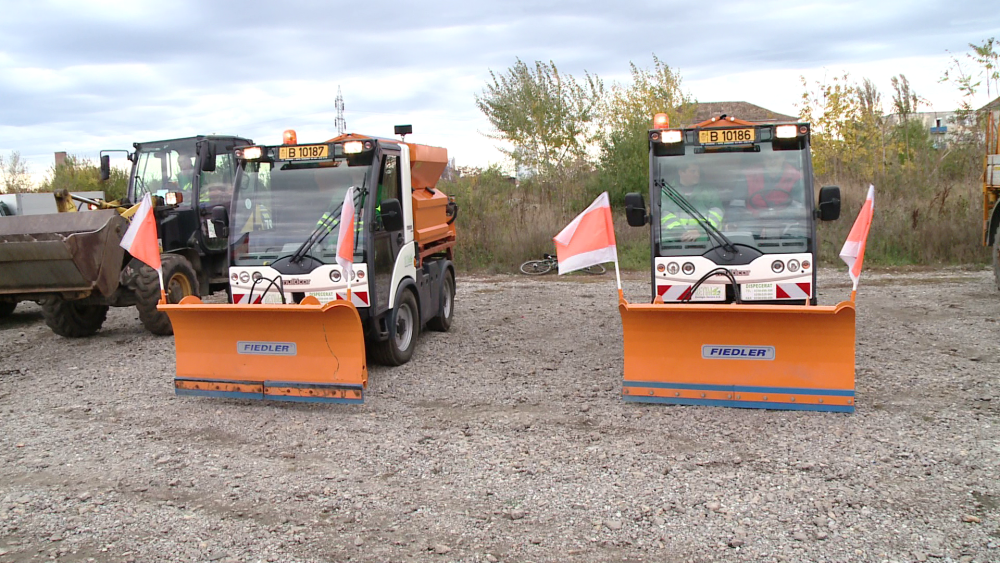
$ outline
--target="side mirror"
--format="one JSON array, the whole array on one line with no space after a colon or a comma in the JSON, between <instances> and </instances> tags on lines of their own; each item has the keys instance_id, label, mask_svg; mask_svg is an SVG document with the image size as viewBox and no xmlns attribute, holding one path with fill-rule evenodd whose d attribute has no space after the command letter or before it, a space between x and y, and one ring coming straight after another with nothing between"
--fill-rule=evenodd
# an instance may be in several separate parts
<instances>
[{"instance_id":1,"label":"side mirror","mask_svg":"<svg viewBox=\"0 0 1000 563\"><path fill-rule=\"evenodd\" d=\"M216 151L213 143L209 142L205 142L199 146L199 152L202 157L202 163L201 170L205 172L214 172L216 169Z\"/></svg>"},{"instance_id":2,"label":"side mirror","mask_svg":"<svg viewBox=\"0 0 1000 563\"><path fill-rule=\"evenodd\" d=\"M217 205L211 208L211 222L213 223L214 229L217 235L222 238L228 238L228 212L225 206Z\"/></svg>"},{"instance_id":3,"label":"side mirror","mask_svg":"<svg viewBox=\"0 0 1000 563\"><path fill-rule=\"evenodd\" d=\"M110 155L100 155L100 179L102 182L107 181L110 177Z\"/></svg>"},{"instance_id":4,"label":"side mirror","mask_svg":"<svg viewBox=\"0 0 1000 563\"><path fill-rule=\"evenodd\" d=\"M841 206L841 196L839 186L825 186L820 189L817 217L822 221L833 221L839 218Z\"/></svg>"},{"instance_id":5,"label":"side mirror","mask_svg":"<svg viewBox=\"0 0 1000 563\"><path fill-rule=\"evenodd\" d=\"M381 202L380 209L382 224L386 231L397 231L404 229L404 223L402 209L400 201L396 199L386 199Z\"/></svg>"},{"instance_id":6,"label":"side mirror","mask_svg":"<svg viewBox=\"0 0 1000 563\"><path fill-rule=\"evenodd\" d=\"M641 227L646 225L647 221L647 216L645 203L642 194L638 193L629 193L625 195L626 218L629 225L635 227Z\"/></svg>"}]
</instances>

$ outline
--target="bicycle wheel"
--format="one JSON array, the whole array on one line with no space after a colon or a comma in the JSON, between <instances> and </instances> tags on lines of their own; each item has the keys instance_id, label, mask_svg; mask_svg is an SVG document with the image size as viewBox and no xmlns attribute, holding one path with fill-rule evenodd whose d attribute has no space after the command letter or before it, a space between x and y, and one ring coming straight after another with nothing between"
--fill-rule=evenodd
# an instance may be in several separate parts
<instances>
[{"instance_id":1,"label":"bicycle wheel","mask_svg":"<svg viewBox=\"0 0 1000 563\"><path fill-rule=\"evenodd\" d=\"M601 264L597 264L584 269L589 274L596 275L600 275L606 273L606 268Z\"/></svg>"},{"instance_id":2,"label":"bicycle wheel","mask_svg":"<svg viewBox=\"0 0 1000 563\"><path fill-rule=\"evenodd\" d=\"M530 260L525 262L520 266L520 270L523 274L530 275L542 275L548 273L552 268L552 262L547 260Z\"/></svg>"}]
</instances>

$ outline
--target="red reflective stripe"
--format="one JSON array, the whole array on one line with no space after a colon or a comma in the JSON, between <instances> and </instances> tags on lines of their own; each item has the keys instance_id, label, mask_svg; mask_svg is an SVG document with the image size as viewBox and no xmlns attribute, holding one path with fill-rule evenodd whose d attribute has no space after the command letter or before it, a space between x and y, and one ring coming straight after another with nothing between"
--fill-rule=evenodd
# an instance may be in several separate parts
<instances>
[{"instance_id":1,"label":"red reflective stripe","mask_svg":"<svg viewBox=\"0 0 1000 563\"><path fill-rule=\"evenodd\" d=\"M660 285L658 286L657 287L657 291L659 296L663 296L672 286L668 285Z\"/></svg>"},{"instance_id":2,"label":"red reflective stripe","mask_svg":"<svg viewBox=\"0 0 1000 563\"><path fill-rule=\"evenodd\" d=\"M781 299L788 299L789 295L782 289L780 284L776 284L776 298Z\"/></svg>"},{"instance_id":3,"label":"red reflective stripe","mask_svg":"<svg viewBox=\"0 0 1000 563\"><path fill-rule=\"evenodd\" d=\"M809 283L798 283L796 284L807 296L811 295L811 284Z\"/></svg>"}]
</instances>

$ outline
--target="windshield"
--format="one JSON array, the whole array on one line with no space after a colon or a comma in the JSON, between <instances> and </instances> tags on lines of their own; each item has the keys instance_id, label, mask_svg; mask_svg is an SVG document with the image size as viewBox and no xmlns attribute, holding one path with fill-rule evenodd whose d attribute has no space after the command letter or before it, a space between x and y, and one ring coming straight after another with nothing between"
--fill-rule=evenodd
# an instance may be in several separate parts
<instances>
[{"instance_id":1,"label":"windshield","mask_svg":"<svg viewBox=\"0 0 1000 563\"><path fill-rule=\"evenodd\" d=\"M183 196L182 207L191 205L195 173L196 141L192 139L142 144L135 157L134 201L138 202L146 192L162 197L168 192L181 192Z\"/></svg>"},{"instance_id":2,"label":"windshield","mask_svg":"<svg viewBox=\"0 0 1000 563\"><path fill-rule=\"evenodd\" d=\"M716 245L699 222L705 221L720 230L735 243L754 247L764 253L809 252L811 229L806 182L808 148L792 150L773 150L769 142L743 149L720 151L710 151L694 147L687 147L684 155L655 157L654 185L661 186L663 182L671 186L704 217L695 218L669 197L665 189L654 189L653 197L658 199L660 206L660 243L662 255L701 255Z\"/></svg>"},{"instance_id":3,"label":"windshield","mask_svg":"<svg viewBox=\"0 0 1000 563\"><path fill-rule=\"evenodd\" d=\"M328 215L335 212L338 218L347 191L352 185L362 189L370 166L348 166L346 161L329 161L304 163L245 161L238 178L234 196L231 241L234 263L242 265L266 265L279 258L292 255L317 228L320 222L328 223ZM323 240L312 246L307 254L324 263L334 263L339 227L333 227ZM356 200L357 212L355 243L355 257L362 260L364 196Z\"/></svg>"}]
</instances>

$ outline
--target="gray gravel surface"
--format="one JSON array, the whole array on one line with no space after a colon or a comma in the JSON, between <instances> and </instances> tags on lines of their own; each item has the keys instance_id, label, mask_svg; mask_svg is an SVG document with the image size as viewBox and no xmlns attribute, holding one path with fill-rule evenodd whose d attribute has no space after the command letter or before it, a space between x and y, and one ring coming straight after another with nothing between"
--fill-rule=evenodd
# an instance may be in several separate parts
<instances>
[{"instance_id":1,"label":"gray gravel surface","mask_svg":"<svg viewBox=\"0 0 1000 563\"><path fill-rule=\"evenodd\" d=\"M987 271L947 270L865 273L859 298L856 414L834 414L628 404L621 402L622 341L612 277L460 277L453 331L423 334L412 363L399 368L372 367L365 406L323 406L178 397L173 392L174 341L144 333L133 309L113 309L100 335L79 341L56 337L44 326L37 306L24 303L0 327L0 562L14 561L570 561L1000 561L1000 323L1000 300ZM821 275L824 302L850 293L843 273ZM626 295L636 302L649 299L648 277L634 274L626 279Z\"/></svg>"}]
</instances>

